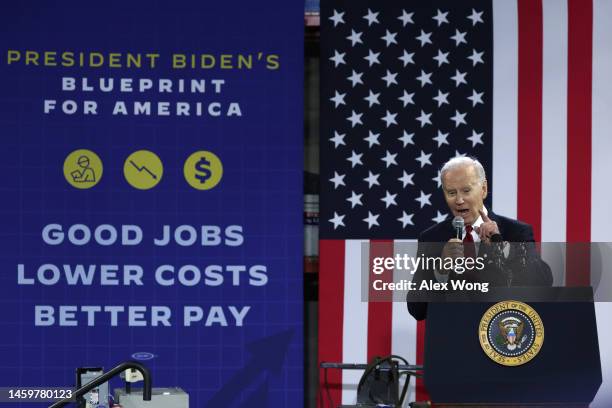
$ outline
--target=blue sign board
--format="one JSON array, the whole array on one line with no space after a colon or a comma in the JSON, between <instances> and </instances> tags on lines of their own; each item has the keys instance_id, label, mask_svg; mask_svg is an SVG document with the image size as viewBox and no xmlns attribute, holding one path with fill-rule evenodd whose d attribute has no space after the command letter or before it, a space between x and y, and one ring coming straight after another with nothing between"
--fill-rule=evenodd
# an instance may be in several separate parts
<instances>
[{"instance_id":1,"label":"blue sign board","mask_svg":"<svg viewBox=\"0 0 612 408\"><path fill-rule=\"evenodd\" d=\"M190 406L295 406L303 401L302 289L303 49L303 4L276 0L255 6L250 2L140 1L123 2L46 2L6 4L0 14L0 219L0 387L74 387L77 367L110 367L127 360L139 360L152 371L154 387L181 387L189 396Z\"/></svg>"}]
</instances>

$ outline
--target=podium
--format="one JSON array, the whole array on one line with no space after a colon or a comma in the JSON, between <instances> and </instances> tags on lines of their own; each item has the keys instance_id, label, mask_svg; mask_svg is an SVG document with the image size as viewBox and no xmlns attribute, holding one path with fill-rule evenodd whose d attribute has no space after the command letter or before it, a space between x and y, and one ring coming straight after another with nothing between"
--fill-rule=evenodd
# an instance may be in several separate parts
<instances>
[{"instance_id":1,"label":"podium","mask_svg":"<svg viewBox=\"0 0 612 408\"><path fill-rule=\"evenodd\" d=\"M549 288L497 288L486 294L479 294L476 302L464 299L460 302L429 303L426 322L424 368L424 383L436 408L509 407L588 407L601 385L602 377L592 288ZM482 329L481 320L492 306L504 300L523 302L536 311L541 319L544 334L542 343L536 355L526 363L514 366L505 366L495 361L486 354L480 340Z\"/></svg>"}]
</instances>

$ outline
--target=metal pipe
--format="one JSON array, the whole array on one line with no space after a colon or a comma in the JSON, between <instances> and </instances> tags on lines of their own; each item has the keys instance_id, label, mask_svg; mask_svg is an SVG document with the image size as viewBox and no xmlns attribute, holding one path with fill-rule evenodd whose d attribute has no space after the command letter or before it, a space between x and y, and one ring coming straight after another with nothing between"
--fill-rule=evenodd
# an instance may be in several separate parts
<instances>
[{"instance_id":1,"label":"metal pipe","mask_svg":"<svg viewBox=\"0 0 612 408\"><path fill-rule=\"evenodd\" d=\"M93 389L94 388L104 383L124 371L130 369L137 369L142 374L144 383L143 388L143 400L150 401L152 393L152 385L150 372L143 364L133 361L122 363L91 381L75 391L70 398L66 398L56 402L48 408L58 408L66 406Z\"/></svg>"},{"instance_id":2,"label":"metal pipe","mask_svg":"<svg viewBox=\"0 0 612 408\"><path fill-rule=\"evenodd\" d=\"M367 368L369 364L344 363L324 362L320 362L320 368L344 369L353 370L363 370ZM423 365L404 365L400 364L396 367L400 370L419 371L423 370ZM383 372L385 369L385 367L380 368Z\"/></svg>"}]
</instances>

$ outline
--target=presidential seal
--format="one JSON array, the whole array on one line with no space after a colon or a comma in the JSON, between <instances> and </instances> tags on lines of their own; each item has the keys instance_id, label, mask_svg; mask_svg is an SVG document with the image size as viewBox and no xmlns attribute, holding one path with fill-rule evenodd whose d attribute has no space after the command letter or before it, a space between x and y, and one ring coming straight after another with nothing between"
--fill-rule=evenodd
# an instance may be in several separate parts
<instances>
[{"instance_id":1,"label":"presidential seal","mask_svg":"<svg viewBox=\"0 0 612 408\"><path fill-rule=\"evenodd\" d=\"M479 338L481 346L486 355L497 363L506 366L518 366L526 363L534 358L540 352L544 339L544 328L541 318L533 308L522 302L509 300L497 303L486 311L479 324Z\"/></svg>"}]
</instances>

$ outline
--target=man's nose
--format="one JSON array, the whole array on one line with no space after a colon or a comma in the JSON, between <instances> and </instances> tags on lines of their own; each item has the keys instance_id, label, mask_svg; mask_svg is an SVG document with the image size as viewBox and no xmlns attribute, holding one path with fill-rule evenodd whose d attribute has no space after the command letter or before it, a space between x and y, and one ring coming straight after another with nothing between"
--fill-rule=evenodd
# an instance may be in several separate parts
<instances>
[{"instance_id":1,"label":"man's nose","mask_svg":"<svg viewBox=\"0 0 612 408\"><path fill-rule=\"evenodd\" d=\"M461 194L457 194L455 199L455 203L459 205L463 204L464 200Z\"/></svg>"}]
</instances>

